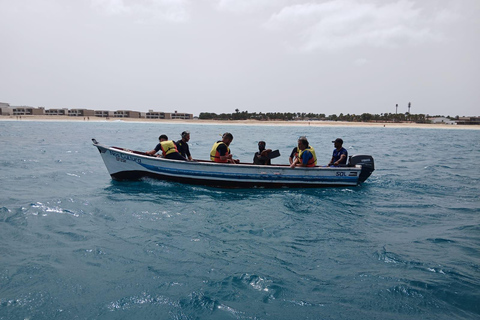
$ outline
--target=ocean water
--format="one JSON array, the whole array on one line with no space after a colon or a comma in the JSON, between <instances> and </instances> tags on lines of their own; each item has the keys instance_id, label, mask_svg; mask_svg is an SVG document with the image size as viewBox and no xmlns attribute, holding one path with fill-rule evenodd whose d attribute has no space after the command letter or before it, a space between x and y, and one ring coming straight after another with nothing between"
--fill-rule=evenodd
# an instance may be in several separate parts
<instances>
[{"instance_id":1,"label":"ocean water","mask_svg":"<svg viewBox=\"0 0 480 320\"><path fill-rule=\"evenodd\" d=\"M389 128L256 126L110 122L50 122L0 121L0 319L480 319L480 130ZM145 151L153 149L162 133L177 140L183 130L191 130L190 148L194 158L207 159L212 144L226 131L233 132L232 152L243 162L251 161L259 140L266 140L267 148L279 149L282 155L274 163L285 163L299 136L305 135L316 150L320 165L328 163L333 147L332 140L341 136L350 154L371 154L376 160L376 171L363 185L356 187L316 189L261 189L227 190L152 180L113 182L90 138L96 138L100 143Z\"/></svg>"}]
</instances>

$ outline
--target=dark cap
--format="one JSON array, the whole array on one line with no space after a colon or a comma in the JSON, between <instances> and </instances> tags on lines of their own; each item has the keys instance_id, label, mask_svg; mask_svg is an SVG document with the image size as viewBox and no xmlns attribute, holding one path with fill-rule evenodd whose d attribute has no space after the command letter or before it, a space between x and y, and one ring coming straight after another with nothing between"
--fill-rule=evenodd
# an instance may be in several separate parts
<instances>
[{"instance_id":1,"label":"dark cap","mask_svg":"<svg viewBox=\"0 0 480 320\"><path fill-rule=\"evenodd\" d=\"M265 141L259 141L258 144L260 145L261 144L266 145Z\"/></svg>"},{"instance_id":2,"label":"dark cap","mask_svg":"<svg viewBox=\"0 0 480 320\"><path fill-rule=\"evenodd\" d=\"M338 143L343 144L343 140L340 138L338 138L335 140L331 142L333 143L340 142Z\"/></svg>"}]
</instances>

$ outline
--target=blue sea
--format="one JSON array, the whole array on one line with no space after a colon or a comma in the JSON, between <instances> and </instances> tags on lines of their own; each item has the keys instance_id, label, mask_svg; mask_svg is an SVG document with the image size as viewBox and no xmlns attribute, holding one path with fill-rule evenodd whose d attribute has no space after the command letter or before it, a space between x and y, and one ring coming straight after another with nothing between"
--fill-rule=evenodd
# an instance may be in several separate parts
<instances>
[{"instance_id":1,"label":"blue sea","mask_svg":"<svg viewBox=\"0 0 480 320\"><path fill-rule=\"evenodd\" d=\"M480 130L368 127L265 126L111 122L49 122L48 121L0 121L0 319L348 319L480 319ZM111 179L91 138L103 144L144 151L154 149L161 133L176 141L184 129L191 132L190 149L194 158L207 159L211 146L227 130L235 136L231 147L233 154L243 162L251 162L259 140L265 140L268 148L281 150L274 163L288 163L288 157L299 136L305 135L316 150L319 164L328 164L333 148L332 140L341 137L350 154L370 154L375 158L376 172L359 187L304 189L221 189L153 180L118 182Z\"/></svg>"}]
</instances>

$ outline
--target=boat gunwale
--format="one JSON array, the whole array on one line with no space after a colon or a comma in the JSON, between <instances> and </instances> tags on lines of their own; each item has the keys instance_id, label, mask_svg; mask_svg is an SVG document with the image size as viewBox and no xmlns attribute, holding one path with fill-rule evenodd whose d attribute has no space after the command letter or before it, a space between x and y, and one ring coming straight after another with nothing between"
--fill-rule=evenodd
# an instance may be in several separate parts
<instances>
[{"instance_id":1,"label":"boat gunwale","mask_svg":"<svg viewBox=\"0 0 480 320\"><path fill-rule=\"evenodd\" d=\"M173 159L168 159L160 157L149 155L143 152L114 146L109 147L104 145L94 143L93 145L97 147L102 147L107 150L112 150L122 152L126 154L131 154L145 158L153 161L157 161L161 162L164 161L187 166L192 165L199 165L199 164L211 166L228 167L232 166L239 167L248 167L263 168L270 171L277 168L282 169L287 169L291 166L288 164L279 164L263 165L259 165L252 163L240 163L236 164L228 163L220 163L209 160L195 159L192 161L181 161ZM361 166L358 165L354 166L340 166L336 167L328 166L317 166L311 167L302 167L298 166L291 169L300 170L305 170L309 171L314 170L350 170L361 171Z\"/></svg>"}]
</instances>

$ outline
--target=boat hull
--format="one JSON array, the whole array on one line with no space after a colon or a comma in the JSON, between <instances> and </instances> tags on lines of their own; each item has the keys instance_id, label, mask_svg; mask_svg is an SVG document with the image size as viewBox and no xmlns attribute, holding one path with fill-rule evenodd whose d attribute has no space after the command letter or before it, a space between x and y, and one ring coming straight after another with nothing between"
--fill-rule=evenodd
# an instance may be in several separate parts
<instances>
[{"instance_id":1,"label":"boat hull","mask_svg":"<svg viewBox=\"0 0 480 320\"><path fill-rule=\"evenodd\" d=\"M179 161L149 156L143 153L114 147L109 147L94 143L98 149L110 175L115 180L136 180L147 177L178 182L228 188L248 188L257 187L270 188L293 187L297 188L355 186L359 184L363 166L359 165L353 167L314 167L310 168L300 167L293 169L286 165L271 165L265 166L249 164L227 164L208 161Z\"/></svg>"}]
</instances>

